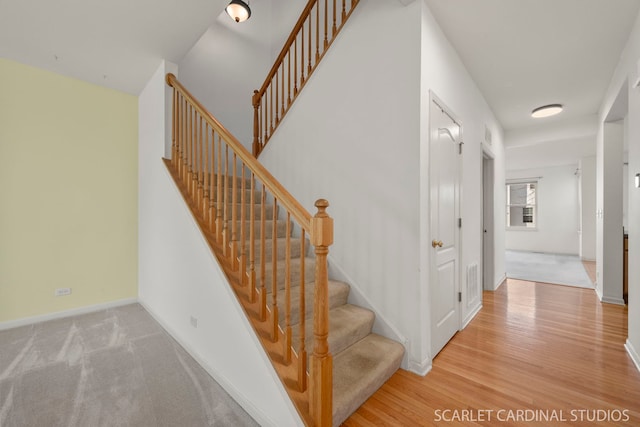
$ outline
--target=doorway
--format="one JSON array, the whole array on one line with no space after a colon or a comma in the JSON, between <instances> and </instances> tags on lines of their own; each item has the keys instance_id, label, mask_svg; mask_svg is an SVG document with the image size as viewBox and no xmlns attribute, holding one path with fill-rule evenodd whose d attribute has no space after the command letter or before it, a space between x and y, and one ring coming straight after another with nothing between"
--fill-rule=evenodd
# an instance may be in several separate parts
<instances>
[{"instance_id":1,"label":"doorway","mask_svg":"<svg viewBox=\"0 0 640 427\"><path fill-rule=\"evenodd\" d=\"M495 290L494 257L494 160L486 152L483 153L482 168L482 221L482 271L483 289L492 291Z\"/></svg>"}]
</instances>

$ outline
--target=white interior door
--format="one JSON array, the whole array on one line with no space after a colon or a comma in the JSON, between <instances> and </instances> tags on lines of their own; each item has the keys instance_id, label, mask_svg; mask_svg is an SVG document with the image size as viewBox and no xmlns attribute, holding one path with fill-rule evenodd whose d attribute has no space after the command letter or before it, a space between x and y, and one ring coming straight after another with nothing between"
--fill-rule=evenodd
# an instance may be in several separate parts
<instances>
[{"instance_id":1,"label":"white interior door","mask_svg":"<svg viewBox=\"0 0 640 427\"><path fill-rule=\"evenodd\" d=\"M459 156L461 133L460 127L447 112L434 101L432 101L430 111L430 160L431 246L432 250L430 284L431 308L431 353L434 357L453 336L459 328L460 323L459 282L459 199Z\"/></svg>"}]
</instances>

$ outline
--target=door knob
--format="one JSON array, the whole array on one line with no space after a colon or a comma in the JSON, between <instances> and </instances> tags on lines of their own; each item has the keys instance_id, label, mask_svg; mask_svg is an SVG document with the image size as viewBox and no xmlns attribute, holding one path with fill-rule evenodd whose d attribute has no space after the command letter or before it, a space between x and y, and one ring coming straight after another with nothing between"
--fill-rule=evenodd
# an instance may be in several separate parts
<instances>
[{"instance_id":1,"label":"door knob","mask_svg":"<svg viewBox=\"0 0 640 427\"><path fill-rule=\"evenodd\" d=\"M434 248L438 247L442 247L444 242L436 240L432 240L432 247Z\"/></svg>"}]
</instances>

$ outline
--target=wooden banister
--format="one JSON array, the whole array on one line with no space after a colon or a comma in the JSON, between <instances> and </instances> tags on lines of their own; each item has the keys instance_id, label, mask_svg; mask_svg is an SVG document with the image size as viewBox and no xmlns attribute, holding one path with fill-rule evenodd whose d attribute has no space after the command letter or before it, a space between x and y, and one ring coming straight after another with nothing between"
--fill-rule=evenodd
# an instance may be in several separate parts
<instances>
[{"instance_id":1,"label":"wooden banister","mask_svg":"<svg viewBox=\"0 0 640 427\"><path fill-rule=\"evenodd\" d=\"M333 220L327 213L328 201L321 199L316 202L317 212L313 217L216 118L212 116L172 74L167 74L166 81L173 90L172 140L171 159L165 162L225 273L292 400L306 425L322 427L332 425L332 358L328 345L329 309L327 254L333 241ZM307 360L305 323L307 282L314 282L313 309L313 351ZM299 236L299 259L292 255L292 246ZM285 104L285 98L277 98L273 115L278 118L279 103ZM316 249L306 254L307 239ZM298 313L298 323L294 325L292 320L294 308ZM294 264L300 279L294 284ZM314 274L312 280L307 276L312 270Z\"/></svg>"},{"instance_id":2,"label":"wooden banister","mask_svg":"<svg viewBox=\"0 0 640 427\"><path fill-rule=\"evenodd\" d=\"M254 156L258 156L312 74L359 2L359 0L341 0L341 6L337 5L337 0L309 0L302 12L259 90L255 90L251 100L254 110L254 137L252 149ZM328 25L331 16L331 26ZM340 7L340 14L336 12Z\"/></svg>"},{"instance_id":3,"label":"wooden banister","mask_svg":"<svg viewBox=\"0 0 640 427\"><path fill-rule=\"evenodd\" d=\"M247 165L251 165L250 169L254 173L256 177L268 187L272 193L286 208L298 222L302 226L308 231L311 216L287 190L266 170L262 164L258 162L234 136L223 126L217 120L176 78L172 73L168 73L166 78L167 84L179 91L197 112L206 119L210 126L226 141L228 145L237 155L242 162Z\"/></svg>"}]
</instances>

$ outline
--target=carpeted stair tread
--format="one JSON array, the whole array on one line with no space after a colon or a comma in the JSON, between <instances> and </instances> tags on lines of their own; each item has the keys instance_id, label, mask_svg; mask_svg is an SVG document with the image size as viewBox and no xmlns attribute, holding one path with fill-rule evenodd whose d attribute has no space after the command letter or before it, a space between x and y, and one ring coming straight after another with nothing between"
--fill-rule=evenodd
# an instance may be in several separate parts
<instances>
[{"instance_id":1,"label":"carpeted stair tread","mask_svg":"<svg viewBox=\"0 0 640 427\"><path fill-rule=\"evenodd\" d=\"M350 286L345 283L337 281L328 280L329 309L331 309L346 304L350 289ZM293 326L300 322L300 286L292 286L291 291L291 317L290 321ZM308 323L312 323L313 305L313 299L315 283L305 283L305 310L306 314L305 318L308 319ZM285 311L283 308L285 305L285 296L284 292L279 292L277 298L279 308L279 323L284 329L285 321ZM267 301L270 301L270 293L269 291Z\"/></svg>"},{"instance_id":2,"label":"carpeted stair tread","mask_svg":"<svg viewBox=\"0 0 640 427\"><path fill-rule=\"evenodd\" d=\"M373 312L358 306L349 304L346 304L330 309L329 316L329 334L328 338L330 353L337 354L349 346L361 340L371 332L375 316ZM311 317L305 324L305 334L306 338L305 342L306 348L312 348L314 338L313 333L313 321ZM300 328L294 327L292 337L294 343L298 343Z\"/></svg>"},{"instance_id":3,"label":"carpeted stair tread","mask_svg":"<svg viewBox=\"0 0 640 427\"><path fill-rule=\"evenodd\" d=\"M404 347L399 343L375 334L369 334L368 336L338 354L334 355L333 378L333 426L338 426L371 396L400 366L404 352Z\"/></svg>"}]
</instances>

